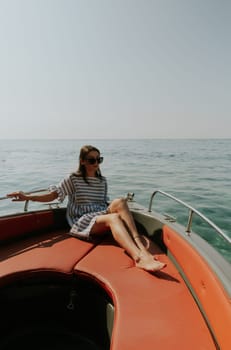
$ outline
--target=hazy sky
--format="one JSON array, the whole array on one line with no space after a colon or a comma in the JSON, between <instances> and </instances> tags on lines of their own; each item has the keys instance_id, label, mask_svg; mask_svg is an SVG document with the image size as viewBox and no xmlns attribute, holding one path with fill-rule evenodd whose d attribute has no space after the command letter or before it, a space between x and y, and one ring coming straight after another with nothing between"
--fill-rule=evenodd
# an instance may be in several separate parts
<instances>
[{"instance_id":1,"label":"hazy sky","mask_svg":"<svg viewBox=\"0 0 231 350\"><path fill-rule=\"evenodd\" d=\"M226 0L0 0L0 138L179 138L231 138L231 1Z\"/></svg>"}]
</instances>

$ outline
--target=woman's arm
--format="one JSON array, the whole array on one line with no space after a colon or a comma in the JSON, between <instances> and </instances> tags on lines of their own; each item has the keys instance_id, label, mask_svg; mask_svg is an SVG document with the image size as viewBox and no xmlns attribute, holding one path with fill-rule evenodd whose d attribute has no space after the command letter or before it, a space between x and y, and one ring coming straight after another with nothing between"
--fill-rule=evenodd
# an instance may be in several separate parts
<instances>
[{"instance_id":1,"label":"woman's arm","mask_svg":"<svg viewBox=\"0 0 231 350\"><path fill-rule=\"evenodd\" d=\"M13 198L12 201L28 201L28 200L40 202L49 202L55 200L57 197L58 199L58 193L55 191L50 192L47 194L34 195L32 194L27 194L21 191L16 191L18 192L13 192L9 194L7 194L7 197L12 198Z\"/></svg>"}]
</instances>

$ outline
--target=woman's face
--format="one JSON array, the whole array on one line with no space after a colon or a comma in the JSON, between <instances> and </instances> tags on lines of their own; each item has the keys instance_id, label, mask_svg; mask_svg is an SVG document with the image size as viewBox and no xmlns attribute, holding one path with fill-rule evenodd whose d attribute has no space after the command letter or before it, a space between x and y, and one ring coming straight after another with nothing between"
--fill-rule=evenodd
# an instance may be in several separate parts
<instances>
[{"instance_id":1,"label":"woman's face","mask_svg":"<svg viewBox=\"0 0 231 350\"><path fill-rule=\"evenodd\" d=\"M99 165L102 161L102 157L100 157L100 154L96 151L90 151L87 155L85 159L83 160L81 160L81 164L85 166L87 173L90 173L98 171Z\"/></svg>"}]
</instances>

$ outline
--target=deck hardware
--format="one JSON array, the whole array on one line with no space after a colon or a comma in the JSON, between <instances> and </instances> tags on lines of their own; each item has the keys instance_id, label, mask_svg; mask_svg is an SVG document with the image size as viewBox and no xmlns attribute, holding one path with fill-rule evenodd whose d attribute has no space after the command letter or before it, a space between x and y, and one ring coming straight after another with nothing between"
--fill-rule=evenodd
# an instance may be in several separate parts
<instances>
[{"instance_id":1,"label":"deck hardware","mask_svg":"<svg viewBox=\"0 0 231 350\"><path fill-rule=\"evenodd\" d=\"M53 202L55 203L52 202L50 203L49 203L44 204L50 208L48 209L58 208L56 209L60 208L60 203L58 202Z\"/></svg>"},{"instance_id":2,"label":"deck hardware","mask_svg":"<svg viewBox=\"0 0 231 350\"><path fill-rule=\"evenodd\" d=\"M189 237L191 232L192 220L194 211L191 209L189 209L188 224L187 222L186 232L188 235Z\"/></svg>"},{"instance_id":3,"label":"deck hardware","mask_svg":"<svg viewBox=\"0 0 231 350\"><path fill-rule=\"evenodd\" d=\"M127 193L126 200L129 201L133 201L134 199L134 195L136 194L132 193Z\"/></svg>"},{"instance_id":4,"label":"deck hardware","mask_svg":"<svg viewBox=\"0 0 231 350\"><path fill-rule=\"evenodd\" d=\"M166 213L164 213L165 219L167 221L171 222L175 222L178 220L176 218Z\"/></svg>"},{"instance_id":5,"label":"deck hardware","mask_svg":"<svg viewBox=\"0 0 231 350\"><path fill-rule=\"evenodd\" d=\"M75 300L77 296L77 294L75 290L73 290L75 289L71 290L69 298L69 303L67 305L67 309L72 311L73 310L75 309Z\"/></svg>"},{"instance_id":6,"label":"deck hardware","mask_svg":"<svg viewBox=\"0 0 231 350\"><path fill-rule=\"evenodd\" d=\"M24 210L25 212L28 211L29 200L27 200L25 201Z\"/></svg>"},{"instance_id":7,"label":"deck hardware","mask_svg":"<svg viewBox=\"0 0 231 350\"><path fill-rule=\"evenodd\" d=\"M189 237L191 232L192 220L193 214L195 214L198 216L211 227L215 230L217 234L224 238L230 245L231 241L231 237L227 235L216 225L204 215L200 212L191 206L179 199L161 190L157 190L152 193L149 204L148 211L151 212L152 210L152 205L154 197L157 193L158 193L175 201L176 202L189 209L188 221L187 225L185 229L185 232Z\"/></svg>"}]
</instances>

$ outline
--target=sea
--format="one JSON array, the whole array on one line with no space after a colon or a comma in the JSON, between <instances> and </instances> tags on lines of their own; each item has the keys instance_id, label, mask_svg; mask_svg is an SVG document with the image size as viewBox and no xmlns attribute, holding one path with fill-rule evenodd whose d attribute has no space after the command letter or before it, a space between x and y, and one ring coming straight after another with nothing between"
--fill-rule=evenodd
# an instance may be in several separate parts
<instances>
[{"instance_id":1,"label":"sea","mask_svg":"<svg viewBox=\"0 0 231 350\"><path fill-rule=\"evenodd\" d=\"M5 140L1 139L0 144L0 216L23 211L24 207L23 202L13 202L9 199L5 199L6 194L18 190L28 192L47 188L53 184L57 184L71 172L75 171L78 166L79 149L86 144L91 144L99 148L104 159L100 167L103 175L107 177L109 198L112 199L119 196L125 196L129 193L134 193L134 201L148 208L152 193L157 190L166 192L193 207L212 221L227 235L231 238L231 139L76 139L55 139ZM154 198L152 209L174 217L182 224L187 225L188 211L182 210L177 203L170 199L166 199L163 195L157 194ZM201 235L220 249L221 253L231 262L231 254L230 245L219 239L213 230L196 218L194 226L201 231ZM29 209L45 208L45 204L32 202Z\"/></svg>"}]
</instances>

